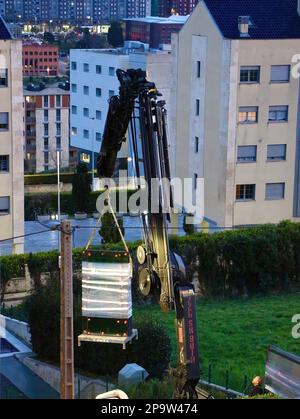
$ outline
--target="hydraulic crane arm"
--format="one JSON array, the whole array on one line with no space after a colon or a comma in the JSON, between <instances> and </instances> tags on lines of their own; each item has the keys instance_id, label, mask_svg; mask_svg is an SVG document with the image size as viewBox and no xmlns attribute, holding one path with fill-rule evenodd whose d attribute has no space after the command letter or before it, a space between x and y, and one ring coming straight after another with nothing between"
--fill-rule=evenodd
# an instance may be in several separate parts
<instances>
[{"instance_id":1,"label":"hydraulic crane arm","mask_svg":"<svg viewBox=\"0 0 300 419\"><path fill-rule=\"evenodd\" d=\"M144 231L144 245L139 247L137 251L137 273L139 290L145 296L152 294L159 294L160 305L163 311L176 310L176 322L179 365L174 371L174 376L176 380L176 398L197 398L196 387L200 377L196 316L195 295L193 285L187 281L184 264L181 257L170 251L167 229L168 222L173 204L171 189L166 181L170 181L170 169L168 149L166 117L165 103L158 99L159 94L154 83L147 81L145 72L138 70L117 70L117 74L120 84L119 95L111 98L100 152L97 164L98 176L103 179L112 177L116 164L117 155L123 143L126 139L126 133L129 128L136 178L144 177L148 188L148 210L141 214ZM154 200L158 200L158 211L151 211L151 204ZM159 185L158 193L151 186L153 178L157 180Z\"/></svg>"}]
</instances>

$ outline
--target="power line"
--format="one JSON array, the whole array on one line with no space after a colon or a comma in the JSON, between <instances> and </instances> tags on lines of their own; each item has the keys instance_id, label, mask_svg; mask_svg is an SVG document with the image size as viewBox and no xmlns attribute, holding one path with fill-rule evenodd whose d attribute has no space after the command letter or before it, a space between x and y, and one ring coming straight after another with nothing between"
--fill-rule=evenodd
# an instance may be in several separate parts
<instances>
[{"instance_id":1,"label":"power line","mask_svg":"<svg viewBox=\"0 0 300 419\"><path fill-rule=\"evenodd\" d=\"M25 238L27 237L36 235L45 233L50 231L52 230L48 228L47 230L43 230L43 231L29 233L22 235L17 236L5 239L1 239L0 242L1 243L9 241L12 241L18 239Z\"/></svg>"}]
</instances>

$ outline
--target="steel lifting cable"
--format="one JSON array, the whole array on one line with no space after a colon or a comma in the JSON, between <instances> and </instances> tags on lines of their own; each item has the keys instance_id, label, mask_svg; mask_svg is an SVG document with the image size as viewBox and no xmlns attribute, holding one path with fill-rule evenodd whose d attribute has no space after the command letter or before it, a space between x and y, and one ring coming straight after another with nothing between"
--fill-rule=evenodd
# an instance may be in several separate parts
<instances>
[{"instance_id":1,"label":"steel lifting cable","mask_svg":"<svg viewBox=\"0 0 300 419\"><path fill-rule=\"evenodd\" d=\"M112 206L111 204L110 197L109 189L107 188L106 192L107 196L106 200L107 204L106 206L104 206L102 210L95 226L92 232L85 249L86 252L89 248L95 236L97 228L99 225L105 212L107 211L107 207L107 205L109 209L113 217L114 221L116 225L125 249L131 261L131 257L130 254L129 249L126 242L118 221Z\"/></svg>"}]
</instances>

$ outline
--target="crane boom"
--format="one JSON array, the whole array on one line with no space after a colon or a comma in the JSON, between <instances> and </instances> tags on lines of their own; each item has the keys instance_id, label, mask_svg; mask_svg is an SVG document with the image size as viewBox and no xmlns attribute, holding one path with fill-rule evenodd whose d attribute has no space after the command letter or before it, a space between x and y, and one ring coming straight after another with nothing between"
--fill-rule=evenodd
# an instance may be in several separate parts
<instances>
[{"instance_id":1,"label":"crane boom","mask_svg":"<svg viewBox=\"0 0 300 419\"><path fill-rule=\"evenodd\" d=\"M133 153L133 160L137 178L144 178L148 187L148 210L140 214L142 221L144 233L144 244L138 248L136 269L139 290L145 296L152 294L158 294L162 311L176 310L176 323L178 347L178 366L173 372L176 384L176 398L197 398L196 387L200 377L196 316L196 307L194 287L187 279L185 267L181 257L170 251L167 227L173 205L170 184L170 170L168 147L165 103L158 99L160 95L154 83L150 82L146 79L146 73L140 69L131 69L126 71L117 70L117 76L120 82L119 95L110 99L108 112L100 151L97 164L98 177L103 178L109 178L113 176L118 153L126 139L126 134L129 128ZM151 187L153 179L158 180L159 188L158 192ZM151 205L155 199L158 204L158 211L151 211Z\"/></svg>"}]
</instances>

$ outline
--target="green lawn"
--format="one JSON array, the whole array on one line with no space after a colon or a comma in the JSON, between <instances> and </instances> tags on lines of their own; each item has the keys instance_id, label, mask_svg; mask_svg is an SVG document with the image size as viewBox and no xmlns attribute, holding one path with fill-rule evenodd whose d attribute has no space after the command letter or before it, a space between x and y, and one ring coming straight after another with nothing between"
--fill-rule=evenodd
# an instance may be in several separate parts
<instances>
[{"instance_id":1,"label":"green lawn","mask_svg":"<svg viewBox=\"0 0 300 419\"><path fill-rule=\"evenodd\" d=\"M212 382L224 386L226 370L229 370L229 386L234 389L242 391L244 387L244 380L245 374L250 379L257 375L263 375L267 348L271 344L279 346L283 349L300 355L300 341L292 338L291 332L293 325L291 320L294 315L300 312L300 293L292 295L287 295L249 299L251 300L209 301L199 300L197 308L199 345L202 362L203 378L207 380L208 372L208 365L212 364ZM176 364L176 340L174 322L174 313L165 314L157 307L148 307L135 308L134 313L137 317L143 313L150 313L165 326L172 340L173 348L172 364Z\"/></svg>"}]
</instances>

